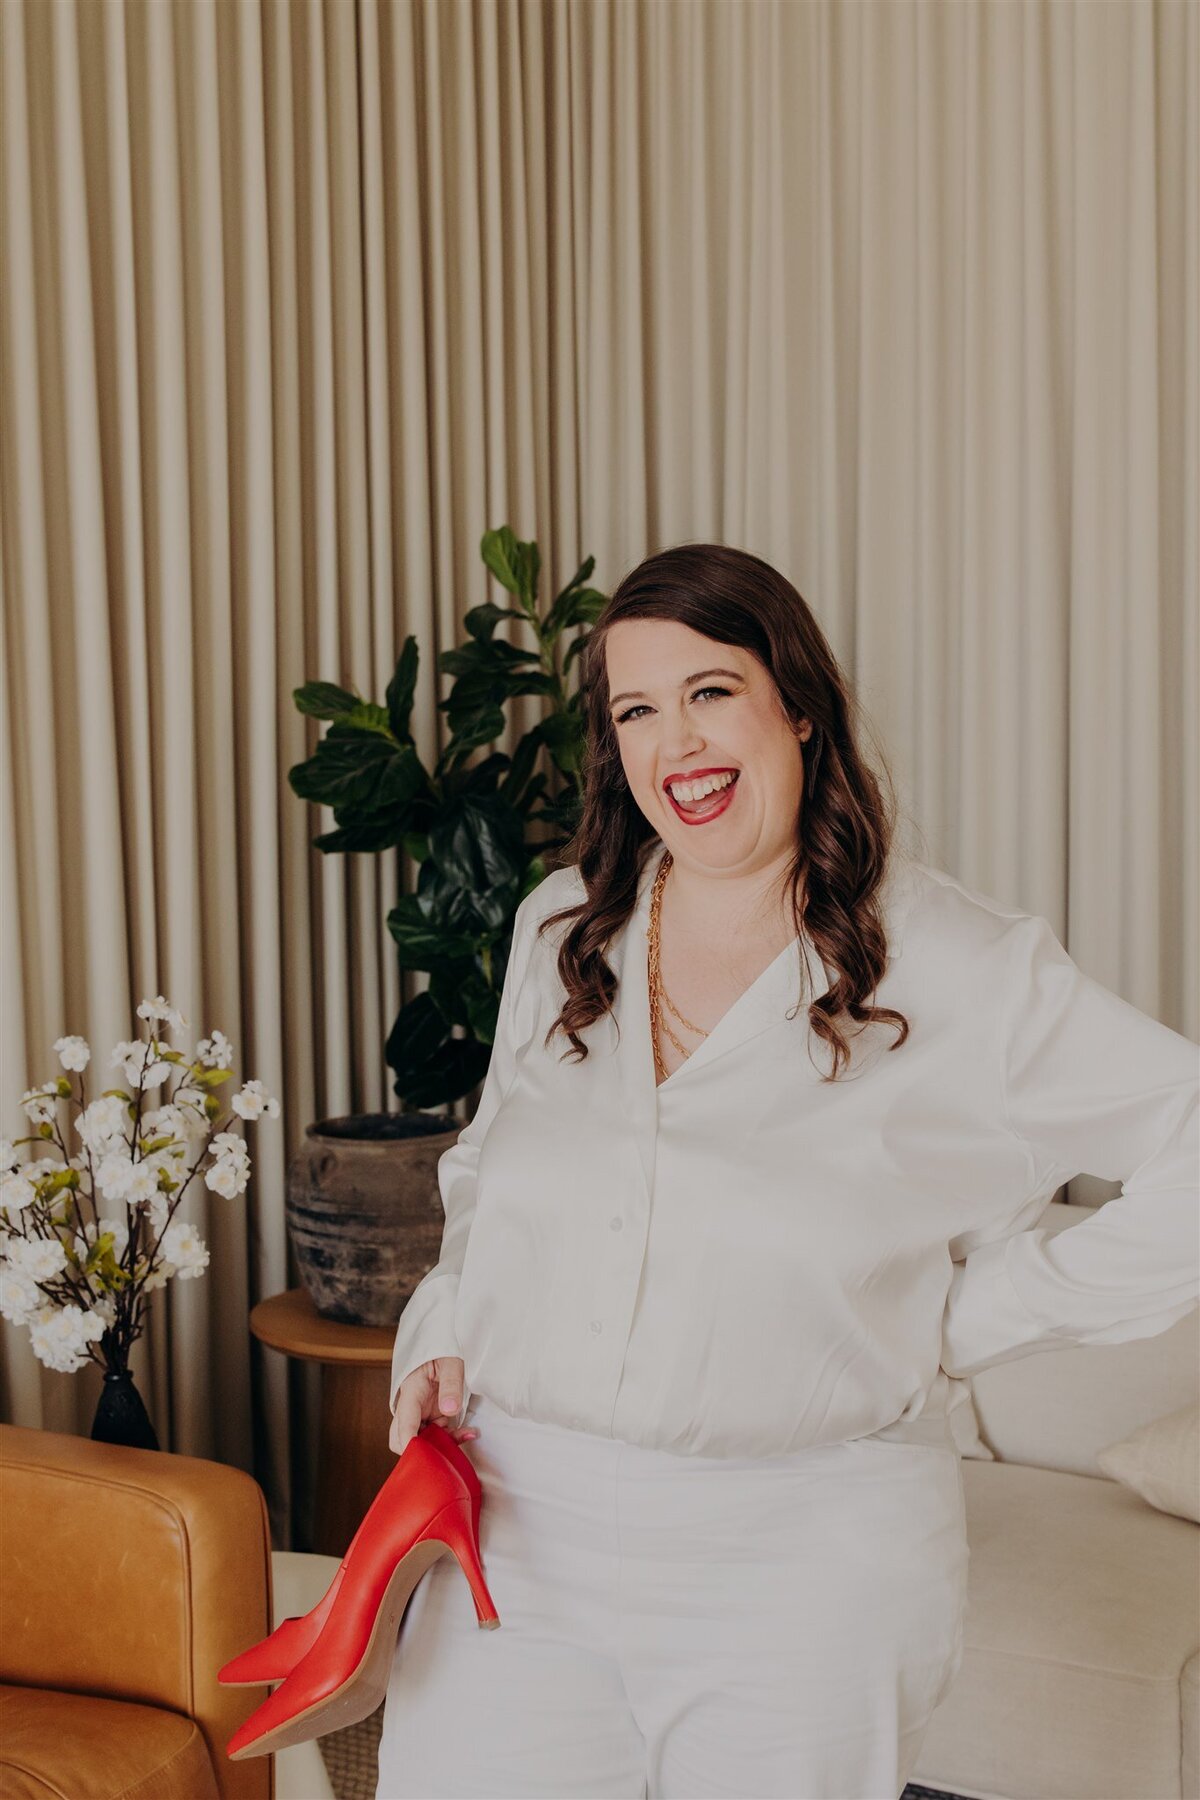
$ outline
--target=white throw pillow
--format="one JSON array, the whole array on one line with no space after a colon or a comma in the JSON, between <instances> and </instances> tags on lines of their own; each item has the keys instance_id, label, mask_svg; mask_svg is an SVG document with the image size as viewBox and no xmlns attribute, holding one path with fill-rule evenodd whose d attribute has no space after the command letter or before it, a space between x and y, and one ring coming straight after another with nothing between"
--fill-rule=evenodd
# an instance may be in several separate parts
<instances>
[{"instance_id":1,"label":"white throw pillow","mask_svg":"<svg viewBox=\"0 0 1200 1800\"><path fill-rule=\"evenodd\" d=\"M1137 1493L1156 1509L1200 1523L1200 1401L1145 1424L1127 1437L1098 1451L1096 1461L1105 1473Z\"/></svg>"}]
</instances>

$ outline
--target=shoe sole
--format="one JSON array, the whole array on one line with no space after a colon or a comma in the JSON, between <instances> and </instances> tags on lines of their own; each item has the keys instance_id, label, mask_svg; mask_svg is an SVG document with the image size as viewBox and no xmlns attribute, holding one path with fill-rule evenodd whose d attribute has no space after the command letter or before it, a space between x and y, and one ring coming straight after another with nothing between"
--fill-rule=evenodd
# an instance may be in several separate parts
<instances>
[{"instance_id":1,"label":"shoe sole","mask_svg":"<svg viewBox=\"0 0 1200 1800\"><path fill-rule=\"evenodd\" d=\"M398 1563L389 1580L362 1658L353 1673L334 1691L227 1757L231 1762L269 1754L353 1725L372 1714L385 1699L400 1626L413 1591L426 1571L444 1555L455 1555L452 1546L441 1539L428 1538L415 1545ZM500 1619L476 1621L481 1629L496 1629L500 1623Z\"/></svg>"}]
</instances>

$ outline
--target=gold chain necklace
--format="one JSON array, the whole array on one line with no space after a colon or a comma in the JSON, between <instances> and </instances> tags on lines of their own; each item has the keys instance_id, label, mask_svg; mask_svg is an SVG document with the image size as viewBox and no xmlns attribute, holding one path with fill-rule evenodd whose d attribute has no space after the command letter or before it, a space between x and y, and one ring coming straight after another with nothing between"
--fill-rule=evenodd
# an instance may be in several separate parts
<instances>
[{"instance_id":1,"label":"gold chain necklace","mask_svg":"<svg viewBox=\"0 0 1200 1800\"><path fill-rule=\"evenodd\" d=\"M668 849L663 856L652 888L649 924L647 931L650 1017L652 1044L656 1068L660 1081L666 1079L668 1074L660 1050L660 1033L664 1033L685 1059L691 1055L691 1050L680 1041L662 1014L661 1001L665 1000L670 1009L685 1027L705 1039L709 1033L686 1019L675 1005L662 984L660 964L661 926L661 900L667 874L672 861L671 854Z\"/></svg>"}]
</instances>

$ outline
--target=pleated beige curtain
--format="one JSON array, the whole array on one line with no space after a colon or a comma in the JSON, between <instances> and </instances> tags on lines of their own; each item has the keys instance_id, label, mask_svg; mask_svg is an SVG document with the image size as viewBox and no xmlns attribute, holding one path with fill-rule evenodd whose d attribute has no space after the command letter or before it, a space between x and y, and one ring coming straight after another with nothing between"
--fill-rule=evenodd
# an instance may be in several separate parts
<instances>
[{"instance_id":1,"label":"pleated beige curtain","mask_svg":"<svg viewBox=\"0 0 1200 1800\"><path fill-rule=\"evenodd\" d=\"M229 1032L243 1072L282 1098L283 1120L249 1130L256 1168L245 1201L200 1192L189 1213L213 1253L207 1276L166 1289L134 1365L167 1446L252 1468L269 1492L277 1544L302 1538L312 1450L312 1380L247 1343L254 1300L292 1284L283 1214L284 1166L312 1118L394 1106L382 1047L401 994L384 922L396 875L381 859L321 858L309 840L332 821L292 796L285 773L310 747L291 690L317 676L381 696L407 631L422 644L415 730L429 759L439 746L437 655L490 590L478 540L501 522L538 541L555 587L590 553L604 590L652 548L698 538L749 548L785 570L817 612L893 763L915 847L974 886L1050 917L1079 962L1142 1008L1197 1036L1197 497L1200 493L1200 9L1195 4L901 0L3 0L0 477L2 528L3 1133L22 1131L21 1093L54 1072L53 1039L79 1032L99 1055L133 1032L138 999L163 992L200 1032ZM25 1331L4 1325L2 1414L21 1423L87 1431L97 1384L36 1363Z\"/></svg>"}]
</instances>

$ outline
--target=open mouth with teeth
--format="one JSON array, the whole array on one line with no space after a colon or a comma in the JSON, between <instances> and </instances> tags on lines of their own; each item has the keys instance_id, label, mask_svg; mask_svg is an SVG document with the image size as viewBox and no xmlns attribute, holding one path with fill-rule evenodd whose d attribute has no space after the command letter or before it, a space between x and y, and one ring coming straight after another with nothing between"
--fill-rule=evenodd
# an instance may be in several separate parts
<instances>
[{"instance_id":1,"label":"open mouth with teeth","mask_svg":"<svg viewBox=\"0 0 1200 1800\"><path fill-rule=\"evenodd\" d=\"M677 815L690 823L706 822L722 813L731 803L740 771L727 770L691 781L678 779L668 785L666 792Z\"/></svg>"}]
</instances>

